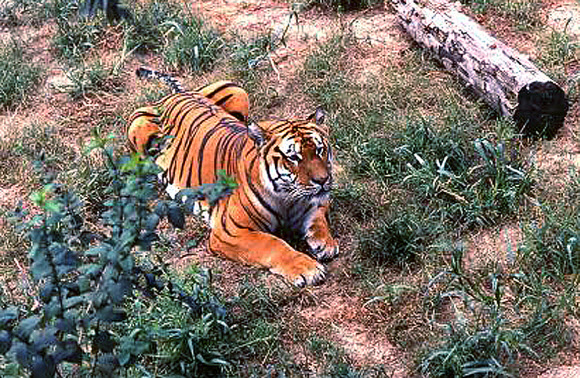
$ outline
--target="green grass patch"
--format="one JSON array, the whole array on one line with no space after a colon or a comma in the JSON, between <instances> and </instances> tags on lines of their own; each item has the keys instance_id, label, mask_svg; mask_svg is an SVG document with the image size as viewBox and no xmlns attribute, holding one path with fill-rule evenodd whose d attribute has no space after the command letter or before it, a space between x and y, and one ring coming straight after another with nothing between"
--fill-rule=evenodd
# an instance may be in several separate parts
<instances>
[{"instance_id":1,"label":"green grass patch","mask_svg":"<svg viewBox=\"0 0 580 378\"><path fill-rule=\"evenodd\" d=\"M223 52L224 41L220 33L201 18L192 13L191 9L182 7L179 3L168 1L152 1L144 3L137 2L133 10L133 21L125 24L125 42L128 49L140 52L159 52L164 58L165 63L177 70L184 70L190 72L206 71L212 68Z\"/></svg>"},{"instance_id":2,"label":"green grass patch","mask_svg":"<svg viewBox=\"0 0 580 378\"><path fill-rule=\"evenodd\" d=\"M298 3L303 7L310 7L314 6L322 8L339 12L344 12L360 10L368 8L376 7L384 3L379 0L314 0L307 0L303 3Z\"/></svg>"},{"instance_id":3,"label":"green grass patch","mask_svg":"<svg viewBox=\"0 0 580 378\"><path fill-rule=\"evenodd\" d=\"M67 61L74 63L82 60L88 51L93 50L104 37L107 26L108 25L102 13L92 18L81 17L79 14L79 3L75 2L61 1L55 1L51 14L57 25L57 29L52 42L57 55Z\"/></svg>"},{"instance_id":4,"label":"green grass patch","mask_svg":"<svg viewBox=\"0 0 580 378\"><path fill-rule=\"evenodd\" d=\"M35 88L41 81L42 68L37 64L31 62L31 57L25 50L21 42L13 40L12 42L0 44L0 109L12 108L30 98Z\"/></svg>"},{"instance_id":5,"label":"green grass patch","mask_svg":"<svg viewBox=\"0 0 580 378\"><path fill-rule=\"evenodd\" d=\"M462 3L469 6L475 12L492 16L497 15L508 20L516 27L521 30L530 30L541 25L541 16L542 2L538 0L461 0Z\"/></svg>"}]
</instances>

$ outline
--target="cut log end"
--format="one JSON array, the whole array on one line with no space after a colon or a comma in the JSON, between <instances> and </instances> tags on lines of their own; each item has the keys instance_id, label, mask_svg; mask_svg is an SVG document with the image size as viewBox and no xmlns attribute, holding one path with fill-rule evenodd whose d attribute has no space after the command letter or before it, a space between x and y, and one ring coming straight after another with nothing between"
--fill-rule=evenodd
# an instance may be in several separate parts
<instances>
[{"instance_id":1,"label":"cut log end","mask_svg":"<svg viewBox=\"0 0 580 378\"><path fill-rule=\"evenodd\" d=\"M568 101L564 92L558 85L553 82L540 82L536 81L526 85L519 90L518 97L518 104L513 116L516 125L520 133L527 137L534 138L543 138L552 139L563 125L569 106Z\"/></svg>"}]
</instances>

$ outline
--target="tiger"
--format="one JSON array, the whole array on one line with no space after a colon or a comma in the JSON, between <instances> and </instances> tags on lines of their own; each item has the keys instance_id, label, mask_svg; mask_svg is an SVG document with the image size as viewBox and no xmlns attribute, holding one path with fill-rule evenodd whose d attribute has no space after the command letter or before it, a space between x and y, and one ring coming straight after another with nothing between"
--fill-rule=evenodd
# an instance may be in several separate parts
<instances>
[{"instance_id":1,"label":"tiger","mask_svg":"<svg viewBox=\"0 0 580 378\"><path fill-rule=\"evenodd\" d=\"M130 147L136 152L145 153L152 140L165 136L169 141L154 162L162 169L163 180L168 183L167 192L174 196L179 190L215 182L221 169L239 185L234 191L209 209L210 234L206 243L210 251L235 261L264 268L283 277L298 287L319 284L326 279L326 267L322 264L338 255L338 244L331 234L328 215L333 178L332 173L333 157L329 139L329 127L325 125L325 112L320 107L304 118L274 119L257 122L248 118L249 110L248 94L239 86L229 81L218 82L194 91L184 91L180 84L168 75L140 67L137 74L141 77L158 78L168 83L174 92L152 105L138 109L129 117L127 135ZM298 251L280 236L283 230L292 235L298 235L305 241L309 251ZM203 207L208 208L208 204L202 201Z\"/></svg>"}]
</instances>

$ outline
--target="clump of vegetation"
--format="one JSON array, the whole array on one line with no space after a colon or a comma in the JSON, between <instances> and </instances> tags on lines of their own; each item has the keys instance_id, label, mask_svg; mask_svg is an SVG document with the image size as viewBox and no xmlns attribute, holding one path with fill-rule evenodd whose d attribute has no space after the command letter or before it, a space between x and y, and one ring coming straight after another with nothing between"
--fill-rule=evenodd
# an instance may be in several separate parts
<instances>
[{"instance_id":1,"label":"clump of vegetation","mask_svg":"<svg viewBox=\"0 0 580 378\"><path fill-rule=\"evenodd\" d=\"M89 94L96 93L104 91L109 92L121 91L124 83L121 79L121 73L119 69L120 65L107 66L100 60L96 60L90 63L81 62L74 68L69 71L68 76L72 83L72 86L69 91L69 95L74 99L79 99L85 97Z\"/></svg>"},{"instance_id":2,"label":"clump of vegetation","mask_svg":"<svg viewBox=\"0 0 580 378\"><path fill-rule=\"evenodd\" d=\"M210 27L201 19L196 17L191 16L181 21L180 25L175 25L165 34L170 41L163 47L163 53L165 62L176 69L184 69L190 72L197 72L206 71L214 67L223 49L224 41L220 34L214 29Z\"/></svg>"},{"instance_id":3,"label":"clump of vegetation","mask_svg":"<svg viewBox=\"0 0 580 378\"><path fill-rule=\"evenodd\" d=\"M59 56L73 63L82 60L87 52L95 47L103 38L107 24L105 18L101 15L91 18L86 18L79 15L79 5L77 2L59 1L54 2L51 14L57 24L57 30L53 40L53 44L56 51Z\"/></svg>"},{"instance_id":4,"label":"clump of vegetation","mask_svg":"<svg viewBox=\"0 0 580 378\"><path fill-rule=\"evenodd\" d=\"M0 44L0 69L3 74L0 77L0 109L10 108L28 99L34 91L35 86L39 84L41 80L42 69L38 64L31 62L30 56L26 52L23 47L21 42L14 40L8 43L4 43Z\"/></svg>"},{"instance_id":5,"label":"clump of vegetation","mask_svg":"<svg viewBox=\"0 0 580 378\"><path fill-rule=\"evenodd\" d=\"M128 49L144 52L149 51L160 52L164 57L165 62L176 69L184 69L191 72L205 71L211 68L222 52L225 43L219 32L210 26L200 18L185 10L177 3L162 1L154 1L143 4L137 3L132 21L126 25L125 38Z\"/></svg>"},{"instance_id":6,"label":"clump of vegetation","mask_svg":"<svg viewBox=\"0 0 580 378\"><path fill-rule=\"evenodd\" d=\"M475 12L490 15L496 14L508 20L519 29L525 30L529 30L540 25L541 15L540 16L541 6L541 2L536 0L461 0L462 3L471 7Z\"/></svg>"},{"instance_id":7,"label":"clump of vegetation","mask_svg":"<svg viewBox=\"0 0 580 378\"><path fill-rule=\"evenodd\" d=\"M164 217L176 227L184 227L184 216L177 203L160 201L153 212L149 203L158 195L155 185L158 169L152 161L138 156L116 160L106 138L96 136L90 148L100 148L104 153L112 180L102 221L103 231L97 232L89 230L84 223L81 203L76 195L65 188L50 182L31 196L32 201L42 209L41 213L31 218L25 210L17 209L13 216L30 236L31 274L37 284L40 311L11 306L0 309L0 355L6 355L10 362L2 367L5 373L18 371L24 369L34 376L52 377L76 365L79 373L94 375L110 375L122 368L133 366L141 356L153 350L157 342L194 348L193 357L187 365L171 360L175 369L181 369L183 374L196 374L204 366L223 366L228 364L213 352L203 347L211 348L209 341L223 334L228 329L223 321L224 309L207 290L208 279L202 280L188 292L157 268L147 263L146 255L136 259L133 251L137 247L142 251L150 251L157 238L156 227ZM125 307L129 298L140 297L146 302L159 296L172 298L186 308L185 312L178 306L175 312L190 315L195 332L167 339L167 335L154 327L126 328L130 312L139 310ZM227 181L184 192L191 201L202 198L215 201L232 189L232 183Z\"/></svg>"}]
</instances>

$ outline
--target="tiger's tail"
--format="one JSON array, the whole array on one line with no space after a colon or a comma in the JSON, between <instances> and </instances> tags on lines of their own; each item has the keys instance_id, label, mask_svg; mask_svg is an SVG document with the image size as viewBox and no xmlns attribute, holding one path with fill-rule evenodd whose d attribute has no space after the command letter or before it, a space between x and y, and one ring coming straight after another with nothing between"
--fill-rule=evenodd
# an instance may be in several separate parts
<instances>
[{"instance_id":1,"label":"tiger's tail","mask_svg":"<svg viewBox=\"0 0 580 378\"><path fill-rule=\"evenodd\" d=\"M179 80L168 74L144 67L141 67L136 70L136 76L142 79L156 80L160 80L170 87L173 94L177 93L181 93L185 92L185 90L179 81Z\"/></svg>"}]
</instances>

